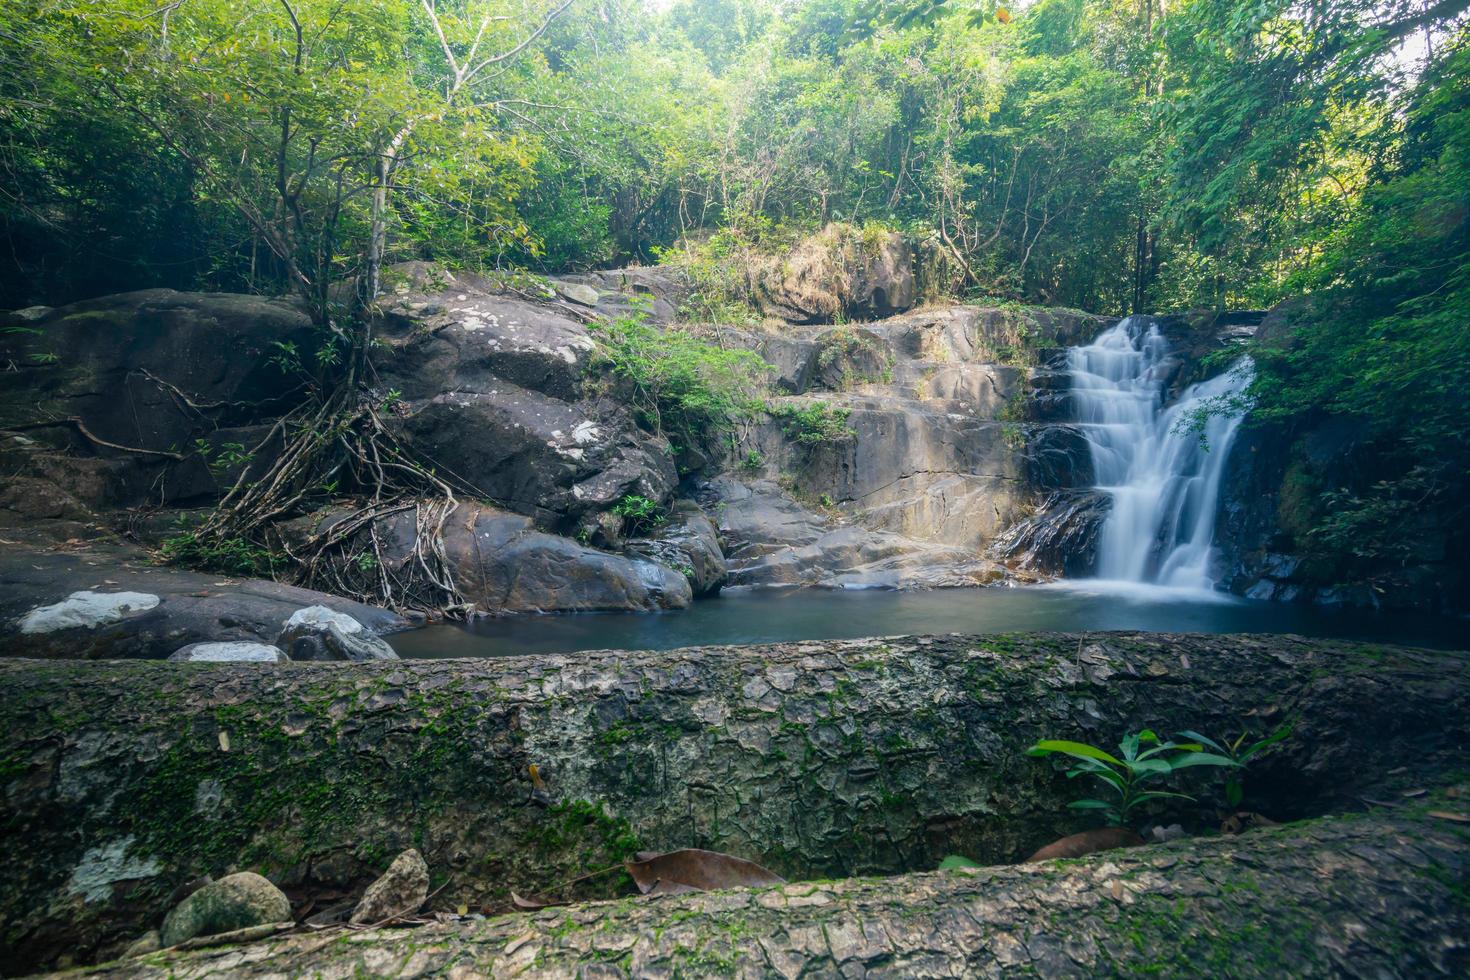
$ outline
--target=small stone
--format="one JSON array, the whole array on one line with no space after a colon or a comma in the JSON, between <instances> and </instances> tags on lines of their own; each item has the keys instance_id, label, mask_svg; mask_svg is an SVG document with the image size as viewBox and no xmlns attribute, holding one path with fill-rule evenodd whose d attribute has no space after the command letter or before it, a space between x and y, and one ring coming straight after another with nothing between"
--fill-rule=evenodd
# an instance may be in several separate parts
<instances>
[{"instance_id":1,"label":"small stone","mask_svg":"<svg viewBox=\"0 0 1470 980\"><path fill-rule=\"evenodd\" d=\"M398 856L383 875L367 888L351 917L351 922L355 924L377 923L396 916L415 913L422 906L427 897L429 882L429 871L424 859L416 849L409 849Z\"/></svg>"},{"instance_id":2,"label":"small stone","mask_svg":"<svg viewBox=\"0 0 1470 980\"><path fill-rule=\"evenodd\" d=\"M284 663L290 661L285 652L276 646L246 641L230 642L203 642L190 644L174 652L167 660L174 662L198 662L217 663L240 662L267 663Z\"/></svg>"},{"instance_id":3,"label":"small stone","mask_svg":"<svg viewBox=\"0 0 1470 980\"><path fill-rule=\"evenodd\" d=\"M174 908L165 919L160 935L160 941L164 947L171 947L195 937L215 935L256 926L291 921L290 902L283 893L267 879L253 872L239 872L200 888Z\"/></svg>"},{"instance_id":4,"label":"small stone","mask_svg":"<svg viewBox=\"0 0 1470 980\"><path fill-rule=\"evenodd\" d=\"M553 287L565 299L583 306L595 307L599 300L599 292L594 288L585 284L561 282L556 282Z\"/></svg>"},{"instance_id":5,"label":"small stone","mask_svg":"<svg viewBox=\"0 0 1470 980\"><path fill-rule=\"evenodd\" d=\"M128 959L154 952L162 947L159 930L150 930L127 947L121 958Z\"/></svg>"}]
</instances>

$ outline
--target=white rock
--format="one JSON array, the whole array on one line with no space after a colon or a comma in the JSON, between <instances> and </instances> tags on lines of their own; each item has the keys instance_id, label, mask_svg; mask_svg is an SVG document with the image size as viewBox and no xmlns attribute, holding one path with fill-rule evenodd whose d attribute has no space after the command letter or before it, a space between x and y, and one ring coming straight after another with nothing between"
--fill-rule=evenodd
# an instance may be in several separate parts
<instances>
[{"instance_id":1,"label":"white rock","mask_svg":"<svg viewBox=\"0 0 1470 980\"><path fill-rule=\"evenodd\" d=\"M146 611L156 607L161 601L158 595L134 592L100 593L88 591L77 591L61 602L33 609L20 620L21 633L34 634L47 633L65 629L100 626L119 621L131 613Z\"/></svg>"},{"instance_id":2,"label":"white rock","mask_svg":"<svg viewBox=\"0 0 1470 980\"><path fill-rule=\"evenodd\" d=\"M247 641L207 642L190 644L173 653L168 659L175 662L206 662L213 663L236 662L279 663L289 662L287 655L277 646Z\"/></svg>"},{"instance_id":3,"label":"white rock","mask_svg":"<svg viewBox=\"0 0 1470 980\"><path fill-rule=\"evenodd\" d=\"M349 615L335 611L325 606L317 605L296 610L283 626L287 629L300 626L306 626L324 629L335 626L347 634L362 632L364 628L358 621Z\"/></svg>"}]
</instances>

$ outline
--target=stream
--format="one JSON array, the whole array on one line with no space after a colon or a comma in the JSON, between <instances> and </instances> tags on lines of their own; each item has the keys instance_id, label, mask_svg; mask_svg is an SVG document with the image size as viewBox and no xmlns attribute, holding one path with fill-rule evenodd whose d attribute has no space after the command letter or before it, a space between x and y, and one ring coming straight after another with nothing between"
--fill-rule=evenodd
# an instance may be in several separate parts
<instances>
[{"instance_id":1,"label":"stream","mask_svg":"<svg viewBox=\"0 0 1470 980\"><path fill-rule=\"evenodd\" d=\"M1248 632L1291 633L1443 648L1463 647L1468 624L1463 620L1437 616L1393 615L1236 599L1225 595L1106 582L1084 581L1057 585L1016 588L951 589L919 592L795 590L728 591L675 613L532 616L483 619L467 626L439 625L387 638L404 658L479 657L564 653L594 649L667 649L698 645L758 643L945 632L987 633L1034 630L1136 630L1209 633Z\"/></svg>"}]
</instances>

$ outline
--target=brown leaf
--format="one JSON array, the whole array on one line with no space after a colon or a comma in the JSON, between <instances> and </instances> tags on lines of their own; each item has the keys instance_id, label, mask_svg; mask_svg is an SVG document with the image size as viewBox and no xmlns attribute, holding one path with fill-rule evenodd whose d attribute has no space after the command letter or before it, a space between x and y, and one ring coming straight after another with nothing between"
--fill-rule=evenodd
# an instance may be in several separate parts
<instances>
[{"instance_id":1,"label":"brown leaf","mask_svg":"<svg viewBox=\"0 0 1470 980\"><path fill-rule=\"evenodd\" d=\"M1417 798L1427 795L1428 791L1429 790L1420 788L1406 791L1401 794L1404 798Z\"/></svg>"},{"instance_id":2,"label":"brown leaf","mask_svg":"<svg viewBox=\"0 0 1470 980\"><path fill-rule=\"evenodd\" d=\"M1436 810L1434 811L1429 811L1429 816L1457 823L1470 823L1470 814L1458 812Z\"/></svg>"},{"instance_id":3,"label":"brown leaf","mask_svg":"<svg viewBox=\"0 0 1470 980\"><path fill-rule=\"evenodd\" d=\"M1062 858L1074 858L1098 851L1144 845L1144 840L1131 830L1117 826L1090 830L1068 836L1042 848L1030 856L1023 864Z\"/></svg>"},{"instance_id":4,"label":"brown leaf","mask_svg":"<svg viewBox=\"0 0 1470 980\"><path fill-rule=\"evenodd\" d=\"M625 867L643 894L671 894L736 887L755 887L782 884L786 881L758 864L722 853L698 849L687 848L660 854L639 852L635 861L625 862Z\"/></svg>"},{"instance_id":5,"label":"brown leaf","mask_svg":"<svg viewBox=\"0 0 1470 980\"><path fill-rule=\"evenodd\" d=\"M571 904L565 901L539 901L526 899L512 891L511 896L512 903L519 909L531 911L552 907L558 907Z\"/></svg>"}]
</instances>

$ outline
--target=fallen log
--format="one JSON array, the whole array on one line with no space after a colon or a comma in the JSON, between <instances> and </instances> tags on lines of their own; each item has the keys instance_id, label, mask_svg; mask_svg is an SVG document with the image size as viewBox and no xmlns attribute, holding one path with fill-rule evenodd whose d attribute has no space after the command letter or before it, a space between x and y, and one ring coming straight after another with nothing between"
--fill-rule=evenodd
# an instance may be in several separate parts
<instances>
[{"instance_id":1,"label":"fallen log","mask_svg":"<svg viewBox=\"0 0 1470 980\"><path fill-rule=\"evenodd\" d=\"M15 661L0 663L0 830L7 844L7 883L0 891L0 973L109 955L162 919L174 888L201 875L256 869L302 900L370 881L400 849L417 846L434 872L440 907L506 908L511 889L528 895L641 850L705 847L757 861L789 879L896 873L934 867L949 852L991 863L1014 861L1084 825L1064 807L1077 791L1055 765L1022 754L1037 737L1067 737L1112 744L1127 730L1188 728L1226 735L1296 719L1292 738L1250 770L1248 804L1280 820L1319 815L1461 764L1470 725L1470 658L1456 654L1285 637L1134 634L1041 634L878 639L502 659L355 664L221 665ZM1194 783L1206 812L1169 811L1198 829L1216 821L1207 773ZM604 880L570 891L568 897L610 895Z\"/></svg>"},{"instance_id":2,"label":"fallen log","mask_svg":"<svg viewBox=\"0 0 1470 980\"><path fill-rule=\"evenodd\" d=\"M1330 818L1228 838L1186 841L1093 855L1083 860L598 903L503 917L362 932L291 935L244 946L144 957L87 973L94 980L188 980L212 976L526 977L986 976L1095 977L1101 976L1388 977L1465 976L1470 970L1470 908L1462 898L1470 875L1470 841L1420 810L1412 815Z\"/></svg>"}]
</instances>

